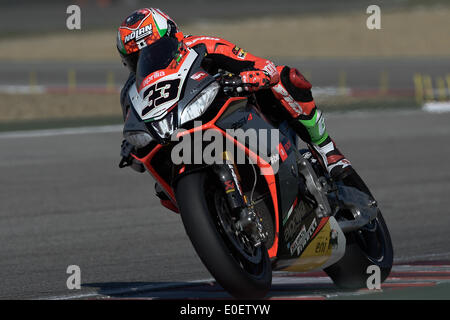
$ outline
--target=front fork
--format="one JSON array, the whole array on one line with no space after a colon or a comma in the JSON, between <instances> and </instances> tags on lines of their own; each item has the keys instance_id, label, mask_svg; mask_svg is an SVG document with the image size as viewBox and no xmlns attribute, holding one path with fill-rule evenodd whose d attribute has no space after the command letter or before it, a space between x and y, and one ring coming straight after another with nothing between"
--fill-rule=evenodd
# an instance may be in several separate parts
<instances>
[{"instance_id":1,"label":"front fork","mask_svg":"<svg viewBox=\"0 0 450 320\"><path fill-rule=\"evenodd\" d=\"M255 212L253 204L248 203L247 197L243 194L240 181L240 176L236 166L227 152L224 152L223 156L225 163L221 165L217 165L213 166L213 169L223 186L225 191L227 201L232 213L237 219L235 226L237 231L244 232L255 247L258 247L268 239L264 231L260 219Z\"/></svg>"}]
</instances>

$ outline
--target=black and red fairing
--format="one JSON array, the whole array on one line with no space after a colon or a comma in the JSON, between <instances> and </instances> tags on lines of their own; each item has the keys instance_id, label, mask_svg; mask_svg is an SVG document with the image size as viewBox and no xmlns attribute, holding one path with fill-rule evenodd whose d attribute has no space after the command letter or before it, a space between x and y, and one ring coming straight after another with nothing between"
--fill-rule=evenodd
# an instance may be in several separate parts
<instances>
[{"instance_id":1,"label":"black and red fairing","mask_svg":"<svg viewBox=\"0 0 450 320\"><path fill-rule=\"evenodd\" d=\"M152 134L154 140L133 155L138 160L142 163L157 181L171 200L174 207L176 207L176 200L174 194L174 187L180 178L196 170L204 169L207 165L203 164L196 165L186 164L175 166L170 161L173 144L155 131L155 123L170 116L172 120L173 129L183 128L188 129L178 134L180 137L200 131L215 130L226 140L240 150L257 165L259 174L264 171L265 175L259 175L262 193L266 193L269 200L268 207L273 218L273 238L268 249L270 258L278 255L280 240L279 236L283 220L296 200L298 189L298 174L294 149L295 140L287 134L279 133L278 141L270 141L270 132L277 129L266 120L257 107L244 97L227 97L222 92L218 93L214 100L203 114L197 120L202 120L202 125L195 127L193 121L181 123L180 116L184 109L203 90L216 81L212 76L208 74L200 67L204 53L200 47L196 53L197 58L190 66L180 90L179 98L170 106L165 109L166 113L159 119L143 119L144 106L131 108L124 126L124 133L132 131L144 131ZM245 141L240 141L226 132L227 129L239 129L243 130L250 129L265 129L268 135L265 140L266 144L256 143L259 147L267 149L260 153L255 145L250 145ZM145 86L139 85L141 91L145 90ZM148 76L144 76L141 81L145 82Z\"/></svg>"}]
</instances>

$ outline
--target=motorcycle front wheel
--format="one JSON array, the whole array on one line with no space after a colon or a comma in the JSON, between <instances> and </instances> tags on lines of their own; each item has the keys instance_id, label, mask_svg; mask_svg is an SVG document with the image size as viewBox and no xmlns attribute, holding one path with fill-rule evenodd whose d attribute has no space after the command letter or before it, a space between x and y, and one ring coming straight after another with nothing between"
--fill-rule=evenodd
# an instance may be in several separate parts
<instances>
[{"instance_id":1,"label":"motorcycle front wheel","mask_svg":"<svg viewBox=\"0 0 450 320\"><path fill-rule=\"evenodd\" d=\"M224 190L212 173L202 171L189 174L180 179L175 188L175 196L186 232L201 260L220 285L235 298L244 299L255 299L264 298L271 287L272 277L271 264L267 250L263 244L258 247L252 246L243 234L236 229L233 217L227 203Z\"/></svg>"}]
</instances>

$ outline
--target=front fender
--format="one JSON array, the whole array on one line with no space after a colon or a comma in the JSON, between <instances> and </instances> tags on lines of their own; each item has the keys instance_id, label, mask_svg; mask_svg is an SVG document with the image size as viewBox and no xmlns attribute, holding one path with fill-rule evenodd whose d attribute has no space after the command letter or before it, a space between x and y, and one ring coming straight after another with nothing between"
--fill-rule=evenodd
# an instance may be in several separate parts
<instances>
[{"instance_id":1,"label":"front fender","mask_svg":"<svg viewBox=\"0 0 450 320\"><path fill-rule=\"evenodd\" d=\"M210 164L179 164L173 166L172 180L171 183L173 190L175 190L178 182L183 177L195 172L201 171L211 167L213 166Z\"/></svg>"}]
</instances>

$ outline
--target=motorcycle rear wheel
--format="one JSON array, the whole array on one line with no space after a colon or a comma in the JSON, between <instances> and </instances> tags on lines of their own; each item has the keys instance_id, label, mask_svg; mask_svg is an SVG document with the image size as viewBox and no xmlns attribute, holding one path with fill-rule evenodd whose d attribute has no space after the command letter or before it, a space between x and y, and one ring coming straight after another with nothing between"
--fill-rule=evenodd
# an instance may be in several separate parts
<instances>
[{"instance_id":1,"label":"motorcycle rear wheel","mask_svg":"<svg viewBox=\"0 0 450 320\"><path fill-rule=\"evenodd\" d=\"M255 299L264 298L271 287L272 277L271 265L267 250L263 244L257 248L253 248L234 230L231 221L231 215L225 200L225 192L211 174L203 171L190 174L180 179L175 188L175 195L186 232L201 260L220 285L233 296L240 299Z\"/></svg>"},{"instance_id":2,"label":"motorcycle rear wheel","mask_svg":"<svg viewBox=\"0 0 450 320\"><path fill-rule=\"evenodd\" d=\"M367 288L369 278L373 273L367 268L372 265L379 267L380 271L380 283L386 280L391 270L393 262L393 248L389 232L380 210L378 210L377 216L371 223L360 229L346 234L346 250L343 258L336 263L324 270L327 274L339 288L346 289L356 289Z\"/></svg>"}]
</instances>

